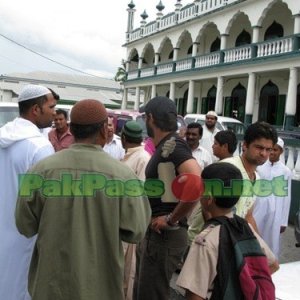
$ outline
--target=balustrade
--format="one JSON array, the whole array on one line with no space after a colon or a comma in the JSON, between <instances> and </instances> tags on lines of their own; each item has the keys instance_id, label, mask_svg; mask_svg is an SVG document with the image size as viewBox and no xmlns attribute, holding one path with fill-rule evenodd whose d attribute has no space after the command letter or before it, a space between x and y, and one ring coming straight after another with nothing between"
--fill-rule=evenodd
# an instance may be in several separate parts
<instances>
[{"instance_id":1,"label":"balustrade","mask_svg":"<svg viewBox=\"0 0 300 300\"><path fill-rule=\"evenodd\" d=\"M168 63L166 64L162 64L157 66L157 72L158 76L160 74L171 73L173 70L173 63Z\"/></svg>"},{"instance_id":2,"label":"balustrade","mask_svg":"<svg viewBox=\"0 0 300 300\"><path fill-rule=\"evenodd\" d=\"M142 77L153 76L154 74L154 67L149 67L151 68L147 68L141 69L140 77Z\"/></svg>"},{"instance_id":3,"label":"balustrade","mask_svg":"<svg viewBox=\"0 0 300 300\"><path fill-rule=\"evenodd\" d=\"M187 70L192 68L192 58L186 58L188 59L181 60L176 62L176 71L178 71Z\"/></svg>"},{"instance_id":4,"label":"balustrade","mask_svg":"<svg viewBox=\"0 0 300 300\"><path fill-rule=\"evenodd\" d=\"M273 41L268 41L263 43L259 43L257 46L257 57L263 57L273 55L290 52L293 50L293 39L294 38L291 37L287 38L277 39Z\"/></svg>"},{"instance_id":5,"label":"balustrade","mask_svg":"<svg viewBox=\"0 0 300 300\"><path fill-rule=\"evenodd\" d=\"M215 65L220 63L220 54L219 52L217 53L213 53L206 55L195 57L195 68L204 67L212 65Z\"/></svg>"},{"instance_id":6,"label":"balustrade","mask_svg":"<svg viewBox=\"0 0 300 300\"><path fill-rule=\"evenodd\" d=\"M182 8L179 13L177 22L176 23L175 12L171 13L163 17L159 22L158 31L162 30L169 27L174 26L179 23L192 19L200 15L206 14L218 9L221 7L225 6L228 4L237 3L241 0L205 0L207 1L193 3L187 6ZM148 29L147 24L143 33L140 28L136 29L131 33L129 33L129 41L133 41L145 36L149 35L157 30L156 23L155 21L151 21L155 24L151 25Z\"/></svg>"},{"instance_id":7,"label":"balustrade","mask_svg":"<svg viewBox=\"0 0 300 300\"><path fill-rule=\"evenodd\" d=\"M249 46L247 47L241 47L228 50L225 50L224 53L224 61L225 63L229 62L233 62L243 60L250 59L251 57L251 47Z\"/></svg>"}]
</instances>

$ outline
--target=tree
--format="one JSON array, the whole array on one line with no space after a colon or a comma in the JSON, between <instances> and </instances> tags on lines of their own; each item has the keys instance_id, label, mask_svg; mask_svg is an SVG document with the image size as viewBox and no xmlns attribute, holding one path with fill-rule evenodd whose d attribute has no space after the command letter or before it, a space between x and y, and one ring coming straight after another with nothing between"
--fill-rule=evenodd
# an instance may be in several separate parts
<instances>
[{"instance_id":1,"label":"tree","mask_svg":"<svg viewBox=\"0 0 300 300\"><path fill-rule=\"evenodd\" d=\"M116 74L116 76L115 74L114 80L121 83L122 84L125 80L126 82L127 77L126 70L126 64L124 59L122 59L121 64L120 68L119 66Z\"/></svg>"}]
</instances>

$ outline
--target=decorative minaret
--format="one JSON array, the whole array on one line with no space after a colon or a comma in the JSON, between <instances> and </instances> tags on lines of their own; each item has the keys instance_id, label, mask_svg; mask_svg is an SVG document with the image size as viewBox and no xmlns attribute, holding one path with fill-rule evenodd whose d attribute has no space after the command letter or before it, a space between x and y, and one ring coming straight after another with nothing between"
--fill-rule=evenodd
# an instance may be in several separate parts
<instances>
[{"instance_id":1,"label":"decorative minaret","mask_svg":"<svg viewBox=\"0 0 300 300\"><path fill-rule=\"evenodd\" d=\"M157 22L156 27L158 31L159 28L160 20L161 20L163 15L162 11L165 7L162 3L162 1L160 0L159 4L156 7L157 11L158 9L156 21Z\"/></svg>"},{"instance_id":2,"label":"decorative minaret","mask_svg":"<svg viewBox=\"0 0 300 300\"><path fill-rule=\"evenodd\" d=\"M132 32L134 24L134 14L136 10L134 9L135 5L133 2L133 0L131 0L131 1L128 5L128 10L127 8L128 14L128 20L127 27L126 38L126 42L129 42L129 37L131 32Z\"/></svg>"},{"instance_id":3,"label":"decorative minaret","mask_svg":"<svg viewBox=\"0 0 300 300\"><path fill-rule=\"evenodd\" d=\"M177 3L175 5L175 9L176 23L178 21L178 17L181 7L182 7L181 0L177 0Z\"/></svg>"},{"instance_id":4,"label":"decorative minaret","mask_svg":"<svg viewBox=\"0 0 300 300\"><path fill-rule=\"evenodd\" d=\"M148 13L147 15L146 10L144 10L144 12L140 15L142 19L140 23L141 25L141 36L143 36L144 29L146 24L146 20L148 17Z\"/></svg>"},{"instance_id":5,"label":"decorative minaret","mask_svg":"<svg viewBox=\"0 0 300 300\"><path fill-rule=\"evenodd\" d=\"M195 8L195 12L197 16L199 10L200 0L194 0Z\"/></svg>"}]
</instances>

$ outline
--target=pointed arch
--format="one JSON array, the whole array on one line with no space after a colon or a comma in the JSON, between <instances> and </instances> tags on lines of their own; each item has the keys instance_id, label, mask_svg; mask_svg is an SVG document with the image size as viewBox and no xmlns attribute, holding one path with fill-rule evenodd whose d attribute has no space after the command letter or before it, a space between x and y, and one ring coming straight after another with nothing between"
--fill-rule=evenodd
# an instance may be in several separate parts
<instances>
[{"instance_id":1,"label":"pointed arch","mask_svg":"<svg viewBox=\"0 0 300 300\"><path fill-rule=\"evenodd\" d=\"M173 55L172 53L174 48L171 41L168 37L165 37L161 43L159 47L158 54L159 52L160 56L159 62L161 63L165 62L170 61L173 59Z\"/></svg>"},{"instance_id":2,"label":"pointed arch","mask_svg":"<svg viewBox=\"0 0 300 300\"><path fill-rule=\"evenodd\" d=\"M283 99L279 97L279 87L270 80L269 79L268 83L263 86L260 93L259 104L259 111L258 120L267 122L273 125L282 125L284 117L284 110L285 98Z\"/></svg>"},{"instance_id":3,"label":"pointed arch","mask_svg":"<svg viewBox=\"0 0 300 300\"><path fill-rule=\"evenodd\" d=\"M206 114L207 112L211 110L215 110L215 106L217 91L217 89L215 85L214 85L208 90L207 95L207 97L202 98L201 112L202 114Z\"/></svg>"},{"instance_id":4,"label":"pointed arch","mask_svg":"<svg viewBox=\"0 0 300 300\"><path fill-rule=\"evenodd\" d=\"M231 95L231 97L227 97L225 98L224 111L224 116L226 116L236 118L242 122L244 121L245 115L245 108L247 91L245 87L239 82L233 89Z\"/></svg>"},{"instance_id":5,"label":"pointed arch","mask_svg":"<svg viewBox=\"0 0 300 300\"><path fill-rule=\"evenodd\" d=\"M143 59L143 63L144 63L149 66L154 65L154 62L155 54L153 45L151 43L147 43L143 49L142 54Z\"/></svg>"},{"instance_id":6,"label":"pointed arch","mask_svg":"<svg viewBox=\"0 0 300 300\"><path fill-rule=\"evenodd\" d=\"M239 46L251 44L251 34L244 29L243 29L241 33L237 36L235 43L235 47L239 47Z\"/></svg>"},{"instance_id":7,"label":"pointed arch","mask_svg":"<svg viewBox=\"0 0 300 300\"><path fill-rule=\"evenodd\" d=\"M251 26L251 24L248 15L241 11L239 11L235 13L228 23L224 33L226 34L230 34L230 32L234 26L234 25L237 21L241 19L246 20L247 20L250 26Z\"/></svg>"},{"instance_id":8,"label":"pointed arch","mask_svg":"<svg viewBox=\"0 0 300 300\"><path fill-rule=\"evenodd\" d=\"M269 26L265 32L264 37L264 41L276 38L283 37L284 35L284 30L283 26L275 21L273 21L273 23Z\"/></svg>"},{"instance_id":9,"label":"pointed arch","mask_svg":"<svg viewBox=\"0 0 300 300\"><path fill-rule=\"evenodd\" d=\"M179 49L178 54L178 59L186 58L188 55L188 51L190 47L191 47L193 43L191 35L189 31L188 30L184 30L181 34L177 42L176 47L177 48Z\"/></svg>"},{"instance_id":10,"label":"pointed arch","mask_svg":"<svg viewBox=\"0 0 300 300\"><path fill-rule=\"evenodd\" d=\"M269 13L272 8L276 5L278 5L282 6L287 9L290 13L292 16L292 13L290 9L289 9L287 4L283 2L281 1L283 0L274 0L270 2L263 11L260 18L259 19L257 23L257 26L262 26L263 22Z\"/></svg>"}]
</instances>

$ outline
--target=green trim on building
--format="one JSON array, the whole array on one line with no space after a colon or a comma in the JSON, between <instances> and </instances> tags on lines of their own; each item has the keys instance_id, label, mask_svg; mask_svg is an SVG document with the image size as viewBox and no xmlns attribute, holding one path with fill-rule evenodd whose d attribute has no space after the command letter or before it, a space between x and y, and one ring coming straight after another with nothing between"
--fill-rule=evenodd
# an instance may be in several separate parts
<instances>
[{"instance_id":1,"label":"green trim on building","mask_svg":"<svg viewBox=\"0 0 300 300\"><path fill-rule=\"evenodd\" d=\"M252 124L252 119L253 115L246 114L245 117L245 121L244 122L247 127L251 124Z\"/></svg>"},{"instance_id":2,"label":"green trim on building","mask_svg":"<svg viewBox=\"0 0 300 300\"><path fill-rule=\"evenodd\" d=\"M295 116L287 115L285 116L285 120L284 129L287 130L293 130L293 128L295 125Z\"/></svg>"}]
</instances>

